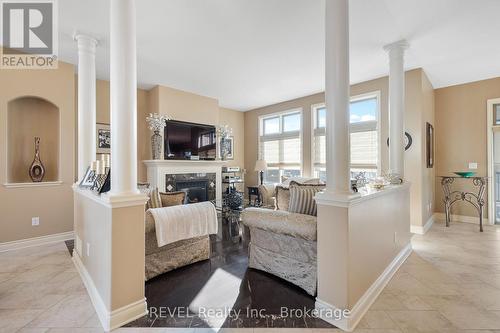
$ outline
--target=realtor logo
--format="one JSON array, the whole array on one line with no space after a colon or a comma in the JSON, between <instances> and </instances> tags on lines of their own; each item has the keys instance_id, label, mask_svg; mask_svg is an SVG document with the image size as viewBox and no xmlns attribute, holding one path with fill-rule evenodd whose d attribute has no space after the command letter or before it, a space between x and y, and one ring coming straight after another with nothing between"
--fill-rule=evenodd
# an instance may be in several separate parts
<instances>
[{"instance_id":1,"label":"realtor logo","mask_svg":"<svg viewBox=\"0 0 500 333\"><path fill-rule=\"evenodd\" d=\"M1 7L2 49L1 68L7 68L38 69L57 68L57 58L56 51L57 49L56 4L55 0L38 0L26 1L0 0Z\"/></svg>"}]
</instances>

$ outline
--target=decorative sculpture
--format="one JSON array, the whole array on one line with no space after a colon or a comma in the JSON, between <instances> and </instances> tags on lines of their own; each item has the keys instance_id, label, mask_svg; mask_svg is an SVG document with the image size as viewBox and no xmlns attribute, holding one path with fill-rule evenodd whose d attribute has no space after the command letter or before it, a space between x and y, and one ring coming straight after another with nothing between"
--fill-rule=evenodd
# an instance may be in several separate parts
<instances>
[{"instance_id":1,"label":"decorative sculpture","mask_svg":"<svg viewBox=\"0 0 500 333\"><path fill-rule=\"evenodd\" d=\"M45 174L45 169L43 163L41 162L40 155L40 140L39 136L34 138L35 144L35 154L34 159L29 169L29 174L33 182L40 182L42 181Z\"/></svg>"}]
</instances>

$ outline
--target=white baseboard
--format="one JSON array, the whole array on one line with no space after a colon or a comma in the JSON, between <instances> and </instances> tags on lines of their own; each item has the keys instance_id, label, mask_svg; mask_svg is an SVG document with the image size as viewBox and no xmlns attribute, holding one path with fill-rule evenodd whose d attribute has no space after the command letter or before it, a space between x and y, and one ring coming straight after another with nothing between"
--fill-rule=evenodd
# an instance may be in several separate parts
<instances>
[{"instance_id":1,"label":"white baseboard","mask_svg":"<svg viewBox=\"0 0 500 333\"><path fill-rule=\"evenodd\" d=\"M462 222L466 223L479 224L479 217L475 216L467 216L461 215L451 214L451 222ZM434 212L434 219L436 220L445 221L445 213L440 213L436 212L435 214ZM488 218L483 218L483 225L485 225L489 224L489 222Z\"/></svg>"},{"instance_id":2,"label":"white baseboard","mask_svg":"<svg viewBox=\"0 0 500 333\"><path fill-rule=\"evenodd\" d=\"M147 314L147 306L145 298L110 312L103 301L90 275L81 260L77 252L73 249L73 261L80 275L90 297L92 303L104 330L107 332L122 326Z\"/></svg>"},{"instance_id":3,"label":"white baseboard","mask_svg":"<svg viewBox=\"0 0 500 333\"><path fill-rule=\"evenodd\" d=\"M315 306L318 311L320 318L345 331L352 332L358 324L369 308L375 301L395 273L405 261L412 252L411 244L409 244L404 248L403 248L384 271L362 296L354 306L350 312L350 316L336 320L335 318L326 317L321 315L328 311L335 313L342 311L334 306L317 298L316 301Z\"/></svg>"},{"instance_id":4,"label":"white baseboard","mask_svg":"<svg viewBox=\"0 0 500 333\"><path fill-rule=\"evenodd\" d=\"M435 220L435 215L432 215L425 224L424 226L419 226L411 225L410 228L411 233L422 235L423 235L430 229L433 224Z\"/></svg>"},{"instance_id":5,"label":"white baseboard","mask_svg":"<svg viewBox=\"0 0 500 333\"><path fill-rule=\"evenodd\" d=\"M2 252L21 249L30 247L37 246L74 239L74 231L67 232L37 237L8 242L0 243L0 252Z\"/></svg>"}]
</instances>

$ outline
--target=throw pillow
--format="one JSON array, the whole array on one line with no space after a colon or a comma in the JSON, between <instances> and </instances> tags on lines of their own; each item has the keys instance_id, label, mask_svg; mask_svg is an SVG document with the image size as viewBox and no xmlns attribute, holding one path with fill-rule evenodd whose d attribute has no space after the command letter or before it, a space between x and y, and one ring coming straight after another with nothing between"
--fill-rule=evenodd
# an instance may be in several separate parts
<instances>
[{"instance_id":1,"label":"throw pillow","mask_svg":"<svg viewBox=\"0 0 500 333\"><path fill-rule=\"evenodd\" d=\"M290 184L290 195L289 212L309 215L316 216L317 214L317 206L314 197L318 191L319 192L325 188L325 185L321 184L314 185L310 184L306 185L296 183L292 181Z\"/></svg>"},{"instance_id":2,"label":"throw pillow","mask_svg":"<svg viewBox=\"0 0 500 333\"><path fill-rule=\"evenodd\" d=\"M290 194L289 188L277 185L275 191L275 206L276 210L288 211L289 208Z\"/></svg>"},{"instance_id":3,"label":"throw pillow","mask_svg":"<svg viewBox=\"0 0 500 333\"><path fill-rule=\"evenodd\" d=\"M281 185L286 186L288 186L293 182L300 184L322 184L321 180L319 178L299 177L290 177L282 176L282 181Z\"/></svg>"},{"instance_id":4,"label":"throw pillow","mask_svg":"<svg viewBox=\"0 0 500 333\"><path fill-rule=\"evenodd\" d=\"M186 192L182 191L177 191L179 192L166 192L168 193L161 192L159 193L162 207L167 207L185 204Z\"/></svg>"},{"instance_id":5,"label":"throw pillow","mask_svg":"<svg viewBox=\"0 0 500 333\"><path fill-rule=\"evenodd\" d=\"M150 194L150 198L148 202L148 208L161 208L162 206L161 199L159 193L158 188L155 188Z\"/></svg>"}]
</instances>

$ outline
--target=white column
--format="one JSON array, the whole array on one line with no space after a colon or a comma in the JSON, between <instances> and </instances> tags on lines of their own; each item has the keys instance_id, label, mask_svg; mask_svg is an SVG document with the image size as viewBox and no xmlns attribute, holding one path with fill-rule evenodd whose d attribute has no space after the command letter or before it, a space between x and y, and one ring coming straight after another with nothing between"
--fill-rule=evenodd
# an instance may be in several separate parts
<instances>
[{"instance_id":1,"label":"white column","mask_svg":"<svg viewBox=\"0 0 500 333\"><path fill-rule=\"evenodd\" d=\"M389 58L389 125L389 167L390 173L397 174L402 179L404 179L404 162L405 140L404 115L405 111L405 84L404 61L404 52L409 46L405 39L388 45L383 48L388 52Z\"/></svg>"},{"instance_id":2,"label":"white column","mask_svg":"<svg viewBox=\"0 0 500 333\"><path fill-rule=\"evenodd\" d=\"M327 0L326 4L325 45L326 56L325 63L325 91L326 111L326 192L335 193L351 193L350 178L349 109L350 89L349 66L349 21L348 0Z\"/></svg>"},{"instance_id":3,"label":"white column","mask_svg":"<svg viewBox=\"0 0 500 333\"><path fill-rule=\"evenodd\" d=\"M96 77L95 56L97 40L89 36L81 34L77 34L74 38L77 42L78 50L78 181L82 180L88 167L96 158Z\"/></svg>"},{"instance_id":4,"label":"white column","mask_svg":"<svg viewBox=\"0 0 500 333\"><path fill-rule=\"evenodd\" d=\"M110 5L110 76L111 124L111 195L122 195L137 194L137 100L136 33L136 13L134 0L111 0Z\"/></svg>"}]
</instances>

